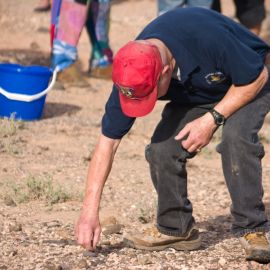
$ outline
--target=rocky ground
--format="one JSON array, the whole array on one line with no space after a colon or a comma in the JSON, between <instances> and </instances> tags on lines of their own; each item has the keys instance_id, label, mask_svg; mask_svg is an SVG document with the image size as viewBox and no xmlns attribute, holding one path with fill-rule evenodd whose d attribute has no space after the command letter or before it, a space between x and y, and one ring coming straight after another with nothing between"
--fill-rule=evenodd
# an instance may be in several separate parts
<instances>
[{"instance_id":1,"label":"rocky ground","mask_svg":"<svg viewBox=\"0 0 270 270\"><path fill-rule=\"evenodd\" d=\"M215 147L219 140L220 132L216 134L214 140L194 159L189 162L189 194L194 206L194 215L202 235L203 245L201 250L189 252L177 252L172 249L160 252L145 252L124 247L122 242L124 234L153 224L155 220L156 196L152 187L147 165L144 159L144 147L149 141L150 137L164 104L159 103L151 115L137 121L133 129L123 140L116 157L113 169L105 187L101 207L101 217L103 229L101 242L96 252L89 252L75 244L73 227L80 210L88 163L100 130L100 119L104 111L104 104L110 92L111 82L87 78L91 86L87 88L70 87L64 90L55 89L48 95L42 120L34 122L22 122L0 119L0 269L123 269L201 270L208 269L239 269L243 270L260 269L270 269L269 265L262 265L252 262L246 262L238 242L230 233L231 218L229 212L230 200L223 178L219 156L215 151ZM27 64L48 64L49 56L49 14L34 14L32 10L37 1L32 0L18 1L14 0L0 1L0 24L1 28L0 61L6 61ZM115 51L125 42L135 37L141 27L156 15L156 4L154 0L121 1L113 1L110 33L112 46ZM270 140L270 120L269 116L259 136L265 145L266 156L263 161L263 176L266 206L270 209ZM88 66L88 58L91 49L84 31L78 47L82 70L86 70ZM223 4L225 14L232 16L234 11L230 0L225 0ZM264 24L262 37L269 41L270 23L268 18ZM265 0L269 11L270 3Z\"/></svg>"}]
</instances>

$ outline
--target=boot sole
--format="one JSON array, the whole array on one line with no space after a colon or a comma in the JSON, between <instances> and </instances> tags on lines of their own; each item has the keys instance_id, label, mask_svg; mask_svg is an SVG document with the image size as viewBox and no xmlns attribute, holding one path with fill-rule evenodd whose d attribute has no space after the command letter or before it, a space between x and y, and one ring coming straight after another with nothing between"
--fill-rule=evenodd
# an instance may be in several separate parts
<instances>
[{"instance_id":1,"label":"boot sole","mask_svg":"<svg viewBox=\"0 0 270 270\"><path fill-rule=\"evenodd\" d=\"M249 261L255 261L259 263L266 264L270 262L270 252L268 251L259 250L255 250L253 251L249 254L246 256L246 260Z\"/></svg>"},{"instance_id":2,"label":"boot sole","mask_svg":"<svg viewBox=\"0 0 270 270\"><path fill-rule=\"evenodd\" d=\"M198 238L195 240L181 241L164 245L156 246L146 246L138 245L127 239L124 239L124 244L125 246L133 248L142 250L155 251L160 251L164 250L168 248L172 248L179 251L187 251L199 249L201 245L201 238L199 235Z\"/></svg>"}]
</instances>

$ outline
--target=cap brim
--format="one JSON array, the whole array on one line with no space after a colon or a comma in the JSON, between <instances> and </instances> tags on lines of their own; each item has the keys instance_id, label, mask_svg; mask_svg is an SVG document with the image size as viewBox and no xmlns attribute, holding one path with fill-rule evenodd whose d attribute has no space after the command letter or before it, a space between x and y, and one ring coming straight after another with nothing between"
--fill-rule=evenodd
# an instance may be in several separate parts
<instances>
[{"instance_id":1,"label":"cap brim","mask_svg":"<svg viewBox=\"0 0 270 270\"><path fill-rule=\"evenodd\" d=\"M130 117L141 117L146 115L150 113L153 109L157 100L157 85L152 92L147 96L143 98L139 99L132 99L125 96L119 91L120 102L122 110L124 114Z\"/></svg>"}]
</instances>

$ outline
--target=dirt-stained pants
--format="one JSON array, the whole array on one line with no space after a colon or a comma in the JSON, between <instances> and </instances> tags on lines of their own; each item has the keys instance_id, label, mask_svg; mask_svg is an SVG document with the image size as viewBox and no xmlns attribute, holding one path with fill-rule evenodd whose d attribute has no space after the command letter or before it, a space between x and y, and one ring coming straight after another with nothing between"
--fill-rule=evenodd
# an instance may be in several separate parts
<instances>
[{"instance_id":1,"label":"dirt-stained pants","mask_svg":"<svg viewBox=\"0 0 270 270\"><path fill-rule=\"evenodd\" d=\"M231 209L231 213L234 219L232 227L232 232L239 236L251 231L264 231L268 230L268 222L263 202L262 171L261 160L264 155L264 149L259 140L258 133L262 126L266 115L270 109L270 80L267 84L255 99L232 115L226 122L223 128L222 136L222 140L217 149L221 155L224 175L232 201ZM187 187L187 178L186 163L187 159L196 155L190 154L181 147L179 141L174 140L174 136L189 122L201 116L214 106L214 104L195 106L184 106L171 102L165 106L162 114L162 118L155 130L151 140L151 144L146 147L146 158L149 163L152 180L158 195L157 224L158 229L164 234L177 236L185 234L195 222L192 213L192 205L188 198Z\"/></svg>"}]
</instances>

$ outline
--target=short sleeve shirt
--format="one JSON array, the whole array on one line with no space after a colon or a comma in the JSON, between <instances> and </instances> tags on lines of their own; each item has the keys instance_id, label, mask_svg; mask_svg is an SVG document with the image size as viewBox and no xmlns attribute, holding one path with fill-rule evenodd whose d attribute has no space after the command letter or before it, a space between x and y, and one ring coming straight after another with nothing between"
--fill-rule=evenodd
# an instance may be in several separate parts
<instances>
[{"instance_id":1,"label":"short sleeve shirt","mask_svg":"<svg viewBox=\"0 0 270 270\"><path fill-rule=\"evenodd\" d=\"M266 43L246 29L245 27L214 11L201 8L177 8L158 17L145 27L136 39L143 40L153 38L161 40L168 48L176 61L177 71L176 70L177 77L173 75L167 94L159 99L172 101L180 105L195 104L193 105L213 103L221 100L232 84L237 86L250 84L258 77L264 66L265 55L270 52L270 48ZM120 139L129 131L136 118L131 118L124 115L121 109L117 90L114 86L112 92L106 105L106 110L102 120L102 132L105 136L116 139Z\"/></svg>"}]
</instances>

